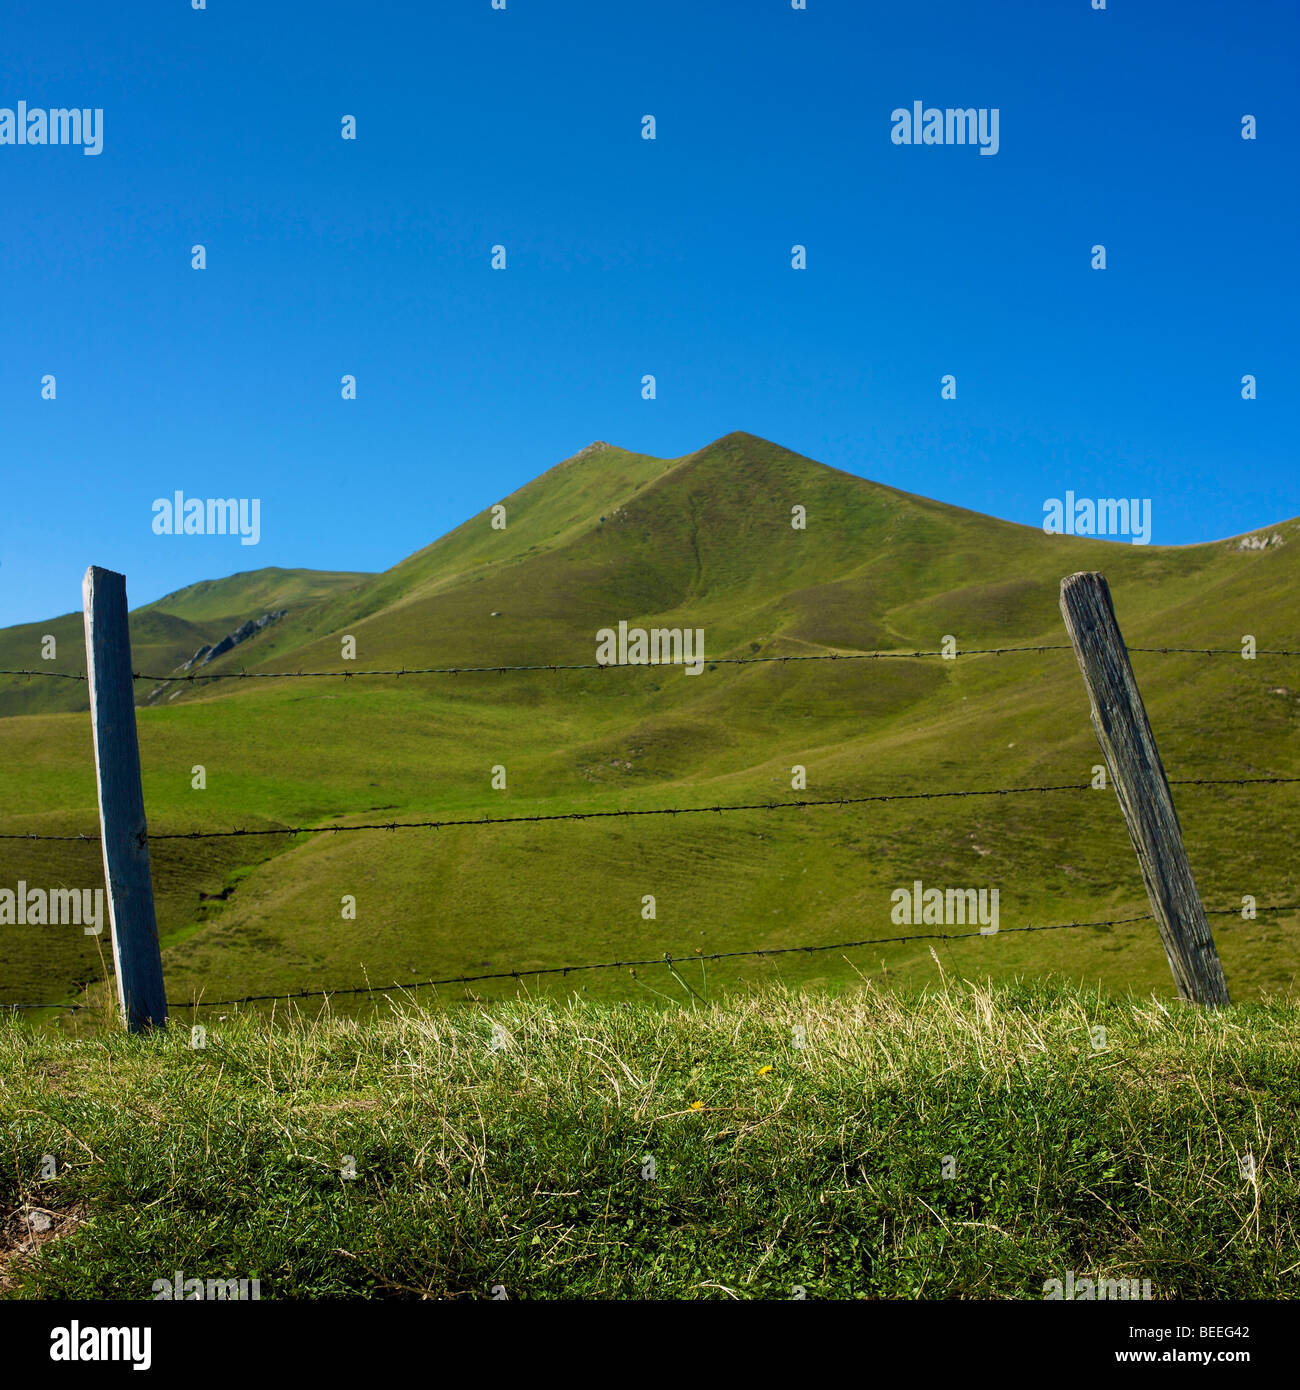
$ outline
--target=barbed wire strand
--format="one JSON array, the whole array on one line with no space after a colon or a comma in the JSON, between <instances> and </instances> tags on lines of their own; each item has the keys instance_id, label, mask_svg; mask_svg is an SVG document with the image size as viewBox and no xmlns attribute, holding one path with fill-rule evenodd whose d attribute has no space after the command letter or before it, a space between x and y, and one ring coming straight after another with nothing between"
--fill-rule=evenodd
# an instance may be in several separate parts
<instances>
[{"instance_id":1,"label":"barbed wire strand","mask_svg":"<svg viewBox=\"0 0 1300 1390\"><path fill-rule=\"evenodd\" d=\"M1087 928L1105 928L1155 920L1151 912L1122 918L1000 928L996 932L926 933L815 945L746 949L675 956L667 951L661 957L510 970L389 984L296 991L217 1000L199 1000L175 1006L177 1010L216 1007L232 1007L246 1003L396 992L422 988L558 975L608 969L631 969L661 965L679 965L700 961L765 957L792 954L812 954L918 941L948 941L1022 933ZM95 1007L81 1004L2 1004L0 1009L81 1011ZM1256 906L1255 913L1300 912L1300 903ZM1240 915L1241 907L1205 909L1207 916Z\"/></svg>"},{"instance_id":2,"label":"barbed wire strand","mask_svg":"<svg viewBox=\"0 0 1300 1390\"><path fill-rule=\"evenodd\" d=\"M400 821L346 825L284 827L177 832L141 832L140 845L154 841L310 834L333 834L383 830L460 828L511 824L576 821L604 818L625 818L818 808L873 803L1105 790L1086 782L1005 788L878 794L818 799L717 804L706 806L585 811L509 816L484 816L442 820ZM1170 779L1170 787L1281 785L1300 783L1300 777L1269 777ZM92 834L50 835L33 832L0 832L0 840L11 840L98 843L101 837Z\"/></svg>"},{"instance_id":3,"label":"barbed wire strand","mask_svg":"<svg viewBox=\"0 0 1300 1390\"><path fill-rule=\"evenodd\" d=\"M544 663L509 665L363 669L353 670L264 672L230 671L162 674L133 672L131 679L161 683L190 683L221 680L320 678L397 677L422 675L497 674L544 671L548 672L670 667L685 664L678 662L596 662L588 663ZM1072 650L1071 644L1041 644L1011 647L959 649L951 654L939 649L733 657L701 658L705 667L816 661L854 661L1013 654ZM1129 647L1129 653L1158 654L1228 655L1243 657L1240 648ZM85 681L86 674L26 669L2 669L0 676L26 677L39 676ZM1255 656L1300 657L1300 649L1257 649Z\"/></svg>"}]
</instances>

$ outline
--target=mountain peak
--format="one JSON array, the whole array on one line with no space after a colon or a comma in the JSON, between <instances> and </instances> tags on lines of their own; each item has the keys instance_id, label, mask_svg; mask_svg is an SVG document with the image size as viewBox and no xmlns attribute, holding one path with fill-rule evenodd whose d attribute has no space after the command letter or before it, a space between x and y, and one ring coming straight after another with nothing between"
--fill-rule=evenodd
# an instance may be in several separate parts
<instances>
[{"instance_id":1,"label":"mountain peak","mask_svg":"<svg viewBox=\"0 0 1300 1390\"><path fill-rule=\"evenodd\" d=\"M766 440L759 436L743 430L734 430L720 437L704 448L727 447L756 444L761 445L770 445L771 441Z\"/></svg>"},{"instance_id":2,"label":"mountain peak","mask_svg":"<svg viewBox=\"0 0 1300 1390\"><path fill-rule=\"evenodd\" d=\"M598 452L610 449L612 446L602 440L595 440L572 455L568 461L579 460Z\"/></svg>"}]
</instances>

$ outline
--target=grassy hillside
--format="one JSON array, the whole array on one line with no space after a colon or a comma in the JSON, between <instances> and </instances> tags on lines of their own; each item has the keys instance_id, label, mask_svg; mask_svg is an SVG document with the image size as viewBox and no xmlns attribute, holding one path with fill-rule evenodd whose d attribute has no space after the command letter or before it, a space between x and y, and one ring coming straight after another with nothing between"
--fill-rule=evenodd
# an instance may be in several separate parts
<instances>
[{"instance_id":1,"label":"grassy hillside","mask_svg":"<svg viewBox=\"0 0 1300 1390\"><path fill-rule=\"evenodd\" d=\"M1169 549L1050 536L847 476L768 442L738 433L676 461L593 445L507 498L504 532L484 512L401 564L292 613L224 660L228 668L268 671L593 662L597 628L630 623L703 628L708 657L931 649L948 633L964 648L1064 642L1056 597L1061 576L1085 568L1105 571L1130 645L1237 648L1247 632L1264 648L1300 648L1300 524L1270 525L1282 542L1259 551L1232 541ZM835 809L282 838L154 841L152 854L170 997L180 1001L656 957L897 936L889 895L899 885L999 888L1002 926L1127 917L1148 907L1113 791L1002 798L891 802ZM179 684L138 713L147 804L152 832L512 815L1087 782L1099 756L1073 654L1052 653L712 667L696 678L674 668ZM1136 654L1133 660L1171 778L1300 775L1300 670L1294 658ZM1296 788L1175 789L1194 870L1210 907L1300 900L1293 848ZM57 712L0 720L0 831L78 832L97 824L86 718ZM943 945L950 969L1004 978L1053 970L1106 988L1172 991L1155 928L1143 925L991 937ZM864 973L882 984L925 984L938 977L926 942L719 963L711 985L766 980L837 986ZM69 929L0 929L0 1002L66 998L99 973L97 943ZM1234 999L1289 988L1295 976L1300 915L1214 922ZM97 846L0 841L0 884L99 883ZM661 972L574 977L590 997L648 999L668 978ZM509 981L477 985L459 998L513 995ZM793 505L807 508L807 531L790 527ZM356 663L341 660L342 636L356 639ZM807 791L791 791L794 766L807 768ZM191 789L193 766L206 768L206 790ZM363 1015L371 1005L353 997L337 1006Z\"/></svg>"},{"instance_id":2,"label":"grassy hillside","mask_svg":"<svg viewBox=\"0 0 1300 1390\"><path fill-rule=\"evenodd\" d=\"M216 643L251 618L282 609L294 614L342 590L353 588L370 576L358 573L267 568L194 584L133 611L130 617L133 656L138 671L169 673L193 656L199 648ZM0 629L0 669L84 673L85 665L83 614L75 611L52 619ZM80 682L0 676L0 716L87 709L86 689ZM55 637L55 658L43 657L45 637ZM137 699L147 699L152 688L146 683L138 684ZM75 593L79 578L70 574L70 591Z\"/></svg>"},{"instance_id":3,"label":"grassy hillside","mask_svg":"<svg viewBox=\"0 0 1300 1390\"><path fill-rule=\"evenodd\" d=\"M1300 1138L1300 1024L1294 1001L1243 1006L1215 1015L1157 1001L1125 1002L1055 982L1006 989L945 984L928 996L899 997L866 986L835 999L770 989L688 1009L526 1001L450 1015L401 1005L380 1022L213 1019L203 1048L179 1025L164 1036L73 1040L0 1024L0 1110L12 1117L0 1155L0 1201L12 1215L0 1251L0 1289L15 1297L148 1299L157 1278L259 1278L263 1298L345 1297L534 1298L966 1298L1041 1299L1048 1279L1150 1279L1153 1299L1289 1297L1300 1260L1299 1193L1293 1156ZM45 1154L57 1158L57 1176L41 1179Z\"/></svg>"}]
</instances>

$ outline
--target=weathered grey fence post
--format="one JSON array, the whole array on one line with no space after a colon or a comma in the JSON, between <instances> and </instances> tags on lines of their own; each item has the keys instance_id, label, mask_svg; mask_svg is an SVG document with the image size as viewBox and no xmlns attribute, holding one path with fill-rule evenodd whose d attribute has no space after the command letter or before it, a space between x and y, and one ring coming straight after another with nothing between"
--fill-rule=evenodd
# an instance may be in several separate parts
<instances>
[{"instance_id":1,"label":"weathered grey fence post","mask_svg":"<svg viewBox=\"0 0 1300 1390\"><path fill-rule=\"evenodd\" d=\"M1092 722L1116 790L1179 995L1209 1007L1227 1006L1230 1001L1222 966L1186 854L1172 797L1103 574L1085 571L1068 576L1061 582L1060 605L1090 700Z\"/></svg>"},{"instance_id":2,"label":"weathered grey fence post","mask_svg":"<svg viewBox=\"0 0 1300 1390\"><path fill-rule=\"evenodd\" d=\"M125 578L120 574L91 565L83 581L85 640L104 866L117 985L123 1018L132 1032L166 1025L167 1010L152 889L135 714Z\"/></svg>"}]
</instances>

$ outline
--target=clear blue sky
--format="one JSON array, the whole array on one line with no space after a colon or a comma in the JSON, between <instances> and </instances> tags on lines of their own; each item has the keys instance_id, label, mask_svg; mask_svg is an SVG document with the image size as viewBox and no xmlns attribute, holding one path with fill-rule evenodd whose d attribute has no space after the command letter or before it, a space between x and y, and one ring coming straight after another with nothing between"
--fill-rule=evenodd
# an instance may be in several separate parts
<instances>
[{"instance_id":1,"label":"clear blue sky","mask_svg":"<svg viewBox=\"0 0 1300 1390\"><path fill-rule=\"evenodd\" d=\"M672 457L745 428L855 474L1036 526L1048 496L1150 496L1156 544L1216 539L1298 514L1297 8L1293 0L1248 3L1018 0L995 4L788 0L535 0L374 3L141 0L6 0L0 47L0 107L103 107L104 151L0 145L0 460L0 624L74 610L88 562L125 570L133 604L199 579L267 565L383 569L594 439ZM155 536L151 502L180 488L188 495L261 498L262 541ZM1000 151L893 145L890 112L913 103L1000 109ZM356 374L358 400L339 399L342 374ZM808 270L790 269L792 244L808 246ZM490 269L492 244L507 246L508 270ZM1092 244L1106 244L1108 269L1090 269ZM207 246L208 269L189 268L193 243ZM957 401L939 399L943 374L957 377ZM1244 113L1258 118L1258 140L1239 138ZM340 139L342 115L357 116L357 141ZM658 399L641 400L642 374L657 376ZM1241 400L1243 374L1257 376L1259 399ZM44 374L57 376L57 400L40 399ZM656 115L657 140L640 139L644 114Z\"/></svg>"}]
</instances>

